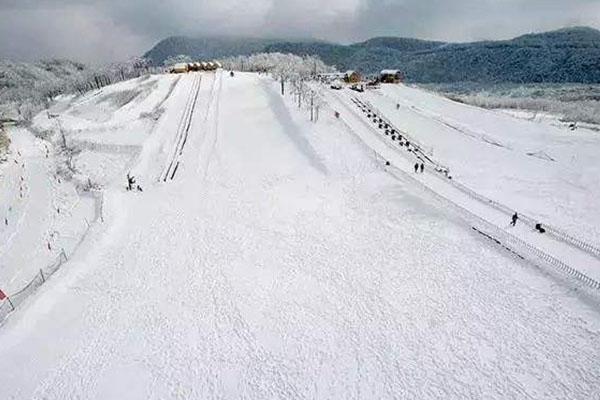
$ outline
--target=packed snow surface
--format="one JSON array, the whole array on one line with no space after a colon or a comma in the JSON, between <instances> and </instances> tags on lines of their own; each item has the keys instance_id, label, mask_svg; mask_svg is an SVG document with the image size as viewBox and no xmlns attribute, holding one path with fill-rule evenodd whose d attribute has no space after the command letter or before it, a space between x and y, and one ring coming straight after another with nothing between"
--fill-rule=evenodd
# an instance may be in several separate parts
<instances>
[{"instance_id":1,"label":"packed snow surface","mask_svg":"<svg viewBox=\"0 0 600 400\"><path fill-rule=\"evenodd\" d=\"M514 257L472 231L462 218L440 207L411 177L389 175L381 159L326 109L316 125L308 121L305 110L296 110L293 99L281 97L276 83L265 77L239 73L233 78L220 73L183 75L151 134L144 142L130 169L144 181L144 192L126 192L120 184L106 187L105 223L96 227L73 258L0 328L0 399L109 399L292 398L537 399L591 399L600 397L600 315L594 302L543 271ZM189 135L181 152L172 152L181 140L180 119L190 118ZM173 179L158 182L166 166L175 159L180 164ZM192 114L185 111L193 95L198 95ZM168 87L173 77L161 77L156 84ZM91 121L107 120L103 110Z\"/></svg>"}]
</instances>

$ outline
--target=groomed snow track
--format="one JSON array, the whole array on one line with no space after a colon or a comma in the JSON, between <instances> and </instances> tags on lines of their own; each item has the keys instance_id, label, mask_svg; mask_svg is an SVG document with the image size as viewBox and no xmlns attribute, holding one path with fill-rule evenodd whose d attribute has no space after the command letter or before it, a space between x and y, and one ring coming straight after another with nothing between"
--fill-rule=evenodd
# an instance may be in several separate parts
<instances>
[{"instance_id":1,"label":"groomed snow track","mask_svg":"<svg viewBox=\"0 0 600 400\"><path fill-rule=\"evenodd\" d=\"M169 158L168 163L160 178L164 182L174 179L180 164L180 159L187 141L194 113L200 90L201 82L201 74L197 73L194 76L194 81L191 87L187 102L181 119L177 128L176 141L171 155Z\"/></svg>"}]
</instances>

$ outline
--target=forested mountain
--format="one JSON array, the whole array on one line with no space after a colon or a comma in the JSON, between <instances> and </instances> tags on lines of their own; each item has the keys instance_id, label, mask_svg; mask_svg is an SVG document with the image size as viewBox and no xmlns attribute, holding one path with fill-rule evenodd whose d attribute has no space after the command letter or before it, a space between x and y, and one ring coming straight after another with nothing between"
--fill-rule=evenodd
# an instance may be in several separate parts
<instances>
[{"instance_id":1,"label":"forested mountain","mask_svg":"<svg viewBox=\"0 0 600 400\"><path fill-rule=\"evenodd\" d=\"M487 41L462 44L420 41L412 39L390 38L376 38L368 41L347 46L318 44L308 42L302 43L279 43L268 46L266 50L318 55L325 62L336 66L340 69L358 69L365 73L373 73L385 68L398 68L404 72L408 80L416 82L458 82L465 81L488 82L567 82L600 83L600 31L589 28L571 28L546 33L525 35L511 40L501 41Z\"/></svg>"},{"instance_id":2,"label":"forested mountain","mask_svg":"<svg viewBox=\"0 0 600 400\"><path fill-rule=\"evenodd\" d=\"M162 41L145 55L155 64L160 64L169 57L180 54L186 54L195 58L217 58L234 55L261 52L287 52L299 55L317 55L327 64L334 65L340 70L355 69L367 74L386 68L397 68L403 71L410 82L459 82L463 81L486 82L567 82L600 83L600 31L590 28L580 27L563 29L544 33L524 35L511 40L474 42L470 43L446 43L406 38L380 37L349 45L345 45L316 41L289 41L234 38L204 38L198 39L175 37Z\"/></svg>"},{"instance_id":3,"label":"forested mountain","mask_svg":"<svg viewBox=\"0 0 600 400\"><path fill-rule=\"evenodd\" d=\"M180 55L187 55L194 59L212 59L240 55L248 55L261 52L268 46L275 43L279 40L247 38L213 37L193 38L179 36L175 36L162 40L143 56L154 65L162 65L164 61L172 57Z\"/></svg>"}]
</instances>

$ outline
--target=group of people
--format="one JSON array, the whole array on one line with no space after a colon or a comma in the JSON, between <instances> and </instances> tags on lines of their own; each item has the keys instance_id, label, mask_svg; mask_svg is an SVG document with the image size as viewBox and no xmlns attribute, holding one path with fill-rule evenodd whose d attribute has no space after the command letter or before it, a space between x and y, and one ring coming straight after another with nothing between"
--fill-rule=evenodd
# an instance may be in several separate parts
<instances>
[{"instance_id":1,"label":"group of people","mask_svg":"<svg viewBox=\"0 0 600 400\"><path fill-rule=\"evenodd\" d=\"M416 162L414 166L415 173L423 173L424 171L424 163L420 163Z\"/></svg>"}]
</instances>

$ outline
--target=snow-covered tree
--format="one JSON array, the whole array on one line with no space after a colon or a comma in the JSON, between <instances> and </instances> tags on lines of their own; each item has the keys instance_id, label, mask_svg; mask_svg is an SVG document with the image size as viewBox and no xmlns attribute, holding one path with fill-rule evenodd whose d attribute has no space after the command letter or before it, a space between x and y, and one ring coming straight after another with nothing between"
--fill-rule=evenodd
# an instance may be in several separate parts
<instances>
[{"instance_id":1,"label":"snow-covered tree","mask_svg":"<svg viewBox=\"0 0 600 400\"><path fill-rule=\"evenodd\" d=\"M299 56L291 54L275 53L258 53L252 55L231 57L221 60L221 63L225 69L253 72L265 73L269 73L280 83L282 96L285 92L285 85L289 82L293 82L295 92L302 89L298 82L314 75L325 72L331 72L335 68L325 65L318 57L312 56Z\"/></svg>"},{"instance_id":2,"label":"snow-covered tree","mask_svg":"<svg viewBox=\"0 0 600 400\"><path fill-rule=\"evenodd\" d=\"M173 56L166 59L163 63L163 65L167 67L172 66L179 63L189 63L193 61L190 56L181 54L182 55Z\"/></svg>"},{"instance_id":3,"label":"snow-covered tree","mask_svg":"<svg viewBox=\"0 0 600 400\"><path fill-rule=\"evenodd\" d=\"M1 128L0 129L0 164L3 160L4 162L4 157L8 149L10 142L10 141L5 131Z\"/></svg>"},{"instance_id":4,"label":"snow-covered tree","mask_svg":"<svg viewBox=\"0 0 600 400\"><path fill-rule=\"evenodd\" d=\"M91 68L79 63L66 60L48 60L31 63L24 63L5 61L0 61L0 120L27 121L39 111L48 107L52 99L61 94L77 93L82 94L89 90L98 89L109 84L159 71L150 67L145 59L133 58L127 61L96 68Z\"/></svg>"}]
</instances>

